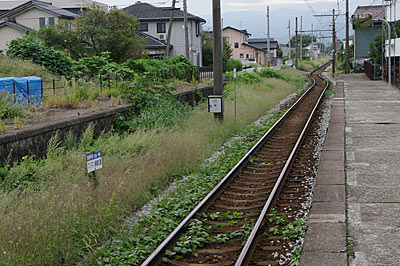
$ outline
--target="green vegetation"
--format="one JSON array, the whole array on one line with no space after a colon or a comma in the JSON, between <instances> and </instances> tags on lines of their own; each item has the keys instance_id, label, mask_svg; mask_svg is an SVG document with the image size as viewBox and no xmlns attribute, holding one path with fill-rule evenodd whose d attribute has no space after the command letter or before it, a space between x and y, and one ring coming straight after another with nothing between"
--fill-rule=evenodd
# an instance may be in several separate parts
<instances>
[{"instance_id":1,"label":"green vegetation","mask_svg":"<svg viewBox=\"0 0 400 266\"><path fill-rule=\"evenodd\" d=\"M35 63L43 66L51 72L60 75L66 76L70 76L73 74L72 69L73 63L72 59L66 56L63 52L41 45L33 35L27 34L25 37L12 40L8 45L7 56L12 57L20 58L24 60L30 60Z\"/></svg>"},{"instance_id":2,"label":"green vegetation","mask_svg":"<svg viewBox=\"0 0 400 266\"><path fill-rule=\"evenodd\" d=\"M129 59L135 59L143 57L144 47L144 39L139 37L137 29L139 25L136 19L120 9L115 7L107 12L100 9L91 9L75 19L73 28L68 22L57 24L56 27L45 27L39 31L38 36L46 46L54 48L61 51L67 51L70 56L77 60L83 57L98 56L105 52L109 52L113 62L121 63Z\"/></svg>"},{"instance_id":3,"label":"green vegetation","mask_svg":"<svg viewBox=\"0 0 400 266\"><path fill-rule=\"evenodd\" d=\"M18 77L35 76L39 76L43 79L48 80L59 77L46 70L45 68L30 61L17 58L13 58L0 54L0 77Z\"/></svg>"},{"instance_id":4,"label":"green vegetation","mask_svg":"<svg viewBox=\"0 0 400 266\"><path fill-rule=\"evenodd\" d=\"M259 83L238 85L238 117L235 124L232 99L233 83L226 85L225 118L223 125L207 113L206 103L194 108L182 108L182 115L174 114L169 103L156 105L145 104L141 107L148 115L133 123L134 133L104 133L97 139L93 139L93 127L89 127L78 142L73 134L68 134L62 146L56 137L51 141L46 158L42 160L26 157L21 162L5 166L0 172L0 261L0 265L72 265L78 262L89 266L94 259L101 265L117 261L128 261L145 256L179 220L230 168L248 149L251 145L273 122L275 118L266 119L262 125L246 126L277 104L282 98L299 89L296 85L277 78L269 78ZM172 200L163 201L154 209L155 213L141 218L142 223L125 224L126 218L151 199L172 182L180 179L183 175L190 176L187 182L179 181L178 189L171 192ZM104 168L97 172L98 185L94 188L92 179L86 174L85 153L102 150ZM225 149L225 156L219 156L216 162L203 166L204 159L209 158L228 138L237 135L245 137L235 141ZM95 252L110 236L115 236L102 249ZM154 126L162 119L169 120L167 124ZM136 242L145 236L146 242ZM164 112L172 113L166 119ZM135 89L131 87L132 95L135 95ZM137 97L127 97L134 101ZM158 220L158 216L168 220ZM171 210L170 216L164 213Z\"/></svg>"}]
</instances>

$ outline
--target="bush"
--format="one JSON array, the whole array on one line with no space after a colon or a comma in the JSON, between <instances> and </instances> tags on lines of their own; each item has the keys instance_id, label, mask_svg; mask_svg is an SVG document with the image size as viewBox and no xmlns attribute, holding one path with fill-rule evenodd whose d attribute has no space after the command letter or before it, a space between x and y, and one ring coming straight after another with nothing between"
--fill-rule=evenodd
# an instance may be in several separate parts
<instances>
[{"instance_id":1,"label":"bush","mask_svg":"<svg viewBox=\"0 0 400 266\"><path fill-rule=\"evenodd\" d=\"M236 60L232 59L230 61L229 59L228 66L228 71L233 71L234 68L238 69L237 70L237 71L241 71L243 66L242 65L241 61L240 60Z\"/></svg>"},{"instance_id":2,"label":"bush","mask_svg":"<svg viewBox=\"0 0 400 266\"><path fill-rule=\"evenodd\" d=\"M11 57L15 57L20 58L26 60L30 60L37 64L41 65L45 67L53 73L65 76L72 76L73 72L72 68L73 64L73 60L62 52L42 45L37 40L33 35L29 34L24 37L12 40L8 45L7 55Z\"/></svg>"},{"instance_id":3,"label":"bush","mask_svg":"<svg viewBox=\"0 0 400 266\"><path fill-rule=\"evenodd\" d=\"M282 79L288 81L288 78L284 75L282 73L278 73L278 72L272 69L268 68L265 68L260 71L257 72L257 74L264 78L277 78Z\"/></svg>"},{"instance_id":4,"label":"bush","mask_svg":"<svg viewBox=\"0 0 400 266\"><path fill-rule=\"evenodd\" d=\"M255 72L240 72L238 73L237 74L237 81L249 84L262 82L264 80ZM234 73L230 72L225 75L225 76L229 81L233 81L233 74Z\"/></svg>"}]
</instances>

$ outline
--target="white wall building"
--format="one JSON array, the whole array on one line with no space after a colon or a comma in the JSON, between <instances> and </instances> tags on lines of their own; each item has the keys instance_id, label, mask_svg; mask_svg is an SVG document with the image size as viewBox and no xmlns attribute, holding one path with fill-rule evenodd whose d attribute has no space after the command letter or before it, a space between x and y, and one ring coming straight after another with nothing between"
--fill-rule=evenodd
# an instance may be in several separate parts
<instances>
[{"instance_id":1,"label":"white wall building","mask_svg":"<svg viewBox=\"0 0 400 266\"><path fill-rule=\"evenodd\" d=\"M23 36L27 30L38 30L47 25L55 26L61 20L73 20L77 15L66 10L56 7L49 3L40 1L36 1L32 0L24 3L0 15L0 51L4 52L7 47L7 42Z\"/></svg>"},{"instance_id":2,"label":"white wall building","mask_svg":"<svg viewBox=\"0 0 400 266\"><path fill-rule=\"evenodd\" d=\"M124 9L125 12L137 18L140 23L140 31L157 39L162 43L166 43L170 17L170 9L163 7L156 7L147 3L137 3ZM207 21L197 16L188 13L188 29L189 35L190 61L195 65L202 66L202 36L201 25ZM174 11L174 18L171 39L171 43L173 47L170 54L172 56L181 55L185 55L185 38L184 21L183 19L184 15L182 10L178 9ZM165 47L164 50L157 50L159 51L149 50L149 52L151 57L156 58L165 55Z\"/></svg>"}]
</instances>

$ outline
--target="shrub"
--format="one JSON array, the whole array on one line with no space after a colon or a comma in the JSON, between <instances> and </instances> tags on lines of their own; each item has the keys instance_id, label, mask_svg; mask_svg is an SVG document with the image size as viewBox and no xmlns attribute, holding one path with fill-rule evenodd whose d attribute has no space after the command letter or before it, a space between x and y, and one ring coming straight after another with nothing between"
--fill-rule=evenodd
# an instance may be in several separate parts
<instances>
[{"instance_id":1,"label":"shrub","mask_svg":"<svg viewBox=\"0 0 400 266\"><path fill-rule=\"evenodd\" d=\"M272 69L268 68L265 68L260 71L257 72L257 74L264 78L277 78L282 79L288 81L288 78L284 75L281 73L279 73Z\"/></svg>"},{"instance_id":2,"label":"shrub","mask_svg":"<svg viewBox=\"0 0 400 266\"><path fill-rule=\"evenodd\" d=\"M229 59L228 66L228 71L233 71L234 68L236 68L238 72L239 71L243 70L242 69L242 64L240 60L235 60L231 59L230 61Z\"/></svg>"},{"instance_id":3,"label":"shrub","mask_svg":"<svg viewBox=\"0 0 400 266\"><path fill-rule=\"evenodd\" d=\"M21 38L15 39L11 41L8 45L7 55L11 57L15 57L20 58L26 60L30 60L37 64L41 65L45 67L50 71L56 74L67 76L71 76L73 73L72 67L73 65L73 60L62 52L45 46L39 43L35 37L31 34L27 34L27 35Z\"/></svg>"}]
</instances>

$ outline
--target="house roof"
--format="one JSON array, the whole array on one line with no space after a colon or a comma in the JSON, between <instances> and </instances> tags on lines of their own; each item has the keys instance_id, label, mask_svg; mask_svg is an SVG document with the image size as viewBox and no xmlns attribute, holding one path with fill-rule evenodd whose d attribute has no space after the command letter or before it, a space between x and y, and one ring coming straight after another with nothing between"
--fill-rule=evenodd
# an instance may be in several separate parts
<instances>
[{"instance_id":1,"label":"house roof","mask_svg":"<svg viewBox=\"0 0 400 266\"><path fill-rule=\"evenodd\" d=\"M0 14L0 19L3 18L15 18L17 15L29 10L33 8L37 8L55 15L62 18L68 19L72 19L76 17L77 15L73 13L55 6L48 2L39 1L35 0L31 0L24 3L16 7L9 10L1 15Z\"/></svg>"},{"instance_id":2,"label":"house roof","mask_svg":"<svg viewBox=\"0 0 400 266\"><path fill-rule=\"evenodd\" d=\"M166 43L152 36L142 32L139 32L139 35L144 38L146 38L145 48L148 49L166 49ZM173 46L172 43L170 46L172 50Z\"/></svg>"},{"instance_id":3,"label":"house roof","mask_svg":"<svg viewBox=\"0 0 400 266\"><path fill-rule=\"evenodd\" d=\"M373 20L377 20L384 19L385 15L386 6L384 5L376 5L374 6L357 6L357 7L353 15L369 14L373 14L372 15Z\"/></svg>"},{"instance_id":4,"label":"house roof","mask_svg":"<svg viewBox=\"0 0 400 266\"><path fill-rule=\"evenodd\" d=\"M0 20L0 28L6 26L8 26L24 32L28 30L33 30L29 28L18 23L12 22L13 21L4 20Z\"/></svg>"},{"instance_id":5,"label":"house roof","mask_svg":"<svg viewBox=\"0 0 400 266\"><path fill-rule=\"evenodd\" d=\"M231 26L228 26L223 29L223 30L227 29L231 29L247 35L250 36L252 35L248 32L247 31L246 29L242 30L235 28Z\"/></svg>"},{"instance_id":6,"label":"house roof","mask_svg":"<svg viewBox=\"0 0 400 266\"><path fill-rule=\"evenodd\" d=\"M157 7L147 3L137 3L123 9L126 12L131 15L136 17L140 21L151 21L170 20L170 13L171 9L166 7ZM177 8L174 12L174 20L184 20L184 12ZM202 18L188 13L188 20L192 20L200 22L207 22Z\"/></svg>"},{"instance_id":7,"label":"house roof","mask_svg":"<svg viewBox=\"0 0 400 266\"><path fill-rule=\"evenodd\" d=\"M252 48L257 50L261 50L261 51L265 52L265 50L254 45L247 43L243 43L241 44Z\"/></svg>"},{"instance_id":8,"label":"house roof","mask_svg":"<svg viewBox=\"0 0 400 266\"><path fill-rule=\"evenodd\" d=\"M260 49L267 50L267 38L252 38L248 40L248 43L259 48ZM278 49L279 47L278 41L277 41L272 38L270 40L270 49Z\"/></svg>"},{"instance_id":9,"label":"house roof","mask_svg":"<svg viewBox=\"0 0 400 266\"><path fill-rule=\"evenodd\" d=\"M108 5L97 1L87 0L67 0L69 1L63 0L51 0L52 5L56 6L60 8L90 8L98 6L99 7L108 8ZM14 8L27 2L28 1L0 1L0 11L6 10L7 11Z\"/></svg>"}]
</instances>

